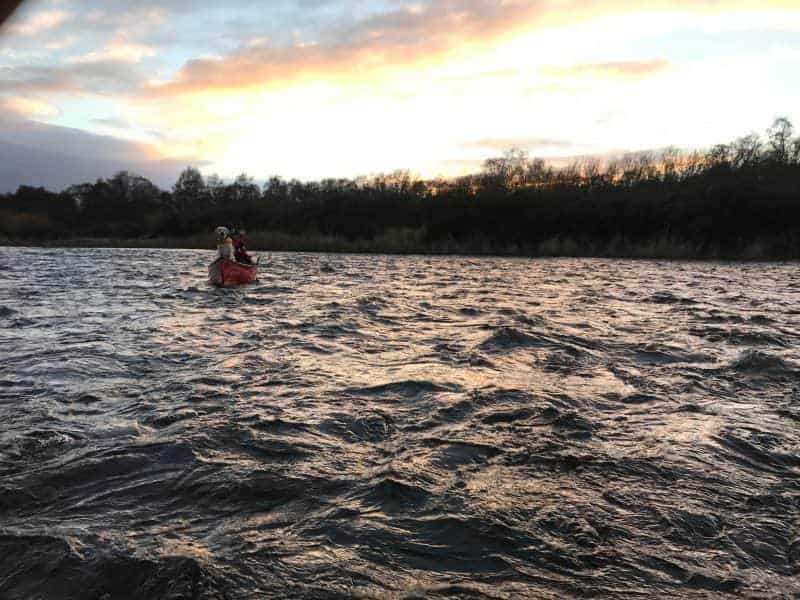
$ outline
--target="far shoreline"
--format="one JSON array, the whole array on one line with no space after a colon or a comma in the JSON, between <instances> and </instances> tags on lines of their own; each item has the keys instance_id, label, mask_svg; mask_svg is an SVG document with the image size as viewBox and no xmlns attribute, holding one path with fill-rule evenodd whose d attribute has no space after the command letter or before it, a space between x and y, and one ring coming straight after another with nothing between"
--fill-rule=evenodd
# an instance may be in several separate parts
<instances>
[{"instance_id":1,"label":"far shoreline","mask_svg":"<svg viewBox=\"0 0 800 600\"><path fill-rule=\"evenodd\" d=\"M317 235L294 235L277 232L256 232L249 236L248 250L256 253L271 252L299 252L341 254L498 257L543 258L576 258L756 262L800 262L800 249L796 247L776 249L774 244L767 240L757 240L733 249L724 249L711 245L700 245L663 238L645 242L634 242L618 238L610 241L576 240L569 238L555 238L528 245L501 245L488 243L484 240L461 241L451 240L427 243L417 239L399 239L349 240L337 237ZM0 246L11 247L55 248L169 249L215 250L212 236L195 236L181 237L118 238L108 237L87 237L40 239L20 239L0 238Z\"/></svg>"}]
</instances>

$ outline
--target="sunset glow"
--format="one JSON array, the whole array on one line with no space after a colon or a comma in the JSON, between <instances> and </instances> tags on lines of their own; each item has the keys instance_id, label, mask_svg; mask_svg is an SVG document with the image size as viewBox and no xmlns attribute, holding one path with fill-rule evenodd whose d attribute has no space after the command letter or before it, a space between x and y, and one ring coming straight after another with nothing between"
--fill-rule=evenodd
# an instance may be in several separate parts
<instances>
[{"instance_id":1,"label":"sunset glow","mask_svg":"<svg viewBox=\"0 0 800 600\"><path fill-rule=\"evenodd\" d=\"M0 31L0 140L23 120L132 141L142 158L191 163L229 179L244 170L260 180L273 174L300 178L345 177L404 168L426 176L453 175L476 170L483 159L516 145L545 158L605 153L667 146L698 147L763 129L778 114L800 119L800 6L796 1L672 2L592 2L587 0L490 2L465 0L273 2L238 1L222 9L178 0L149 5L109 2L100 10L88 2L37 0L26 2Z\"/></svg>"}]
</instances>

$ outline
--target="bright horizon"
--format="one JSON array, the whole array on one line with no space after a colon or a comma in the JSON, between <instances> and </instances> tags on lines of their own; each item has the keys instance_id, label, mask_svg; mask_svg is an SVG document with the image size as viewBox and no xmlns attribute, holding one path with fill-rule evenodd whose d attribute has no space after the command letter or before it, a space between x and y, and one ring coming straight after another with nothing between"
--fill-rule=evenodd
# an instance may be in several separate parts
<instances>
[{"instance_id":1,"label":"bright horizon","mask_svg":"<svg viewBox=\"0 0 800 600\"><path fill-rule=\"evenodd\" d=\"M515 145L543 158L643 150L673 145L685 148L703 147L765 129L777 115L800 121L800 4L795 1L651 1L644 9L639 2L574 0L526 2L446 0L278 0L266 8L251 0L232 2L224 8L180 0L132 6L122 2L107 2L101 11L90 1L30 0L0 30L0 142L40 152L63 152L92 161L113 158L119 163L159 165L176 174L187 163L229 179L244 171L260 180L275 174L303 179L353 176L405 168L424 176L451 176L477 170L483 160Z\"/></svg>"}]
</instances>

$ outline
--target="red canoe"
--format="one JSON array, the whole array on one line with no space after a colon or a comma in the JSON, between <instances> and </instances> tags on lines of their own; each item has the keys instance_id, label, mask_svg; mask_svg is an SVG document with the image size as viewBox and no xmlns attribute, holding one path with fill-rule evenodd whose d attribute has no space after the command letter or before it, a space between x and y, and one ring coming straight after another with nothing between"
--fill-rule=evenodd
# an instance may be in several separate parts
<instances>
[{"instance_id":1,"label":"red canoe","mask_svg":"<svg viewBox=\"0 0 800 600\"><path fill-rule=\"evenodd\" d=\"M231 287L251 282L256 279L258 268L258 264L248 265L221 258L213 262L208 268L209 280L212 284L225 287Z\"/></svg>"}]
</instances>

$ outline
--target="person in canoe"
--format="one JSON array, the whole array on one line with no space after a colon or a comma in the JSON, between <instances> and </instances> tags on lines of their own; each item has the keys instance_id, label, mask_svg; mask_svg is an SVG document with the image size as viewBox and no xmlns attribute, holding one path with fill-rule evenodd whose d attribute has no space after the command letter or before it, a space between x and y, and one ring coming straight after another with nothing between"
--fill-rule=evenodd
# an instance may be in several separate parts
<instances>
[{"instance_id":1,"label":"person in canoe","mask_svg":"<svg viewBox=\"0 0 800 600\"><path fill-rule=\"evenodd\" d=\"M233 242L230 232L227 227L217 227L215 231L217 242L217 259L235 260L235 254Z\"/></svg>"},{"instance_id":2,"label":"person in canoe","mask_svg":"<svg viewBox=\"0 0 800 600\"><path fill-rule=\"evenodd\" d=\"M248 263L243 263L236 259L243 255L237 255L234 245L234 240L237 236L233 227L224 227L220 226L215 229L217 245L217 257L208 267L209 282L213 285L225 287L233 287L243 284L250 283L256 280L258 271L258 261L253 262L246 253L246 249L241 244L241 250L249 261Z\"/></svg>"},{"instance_id":3,"label":"person in canoe","mask_svg":"<svg viewBox=\"0 0 800 600\"><path fill-rule=\"evenodd\" d=\"M233 230L232 236L235 260L240 263L245 264L252 265L253 263L252 257L248 253L246 248L245 231L242 229Z\"/></svg>"}]
</instances>

